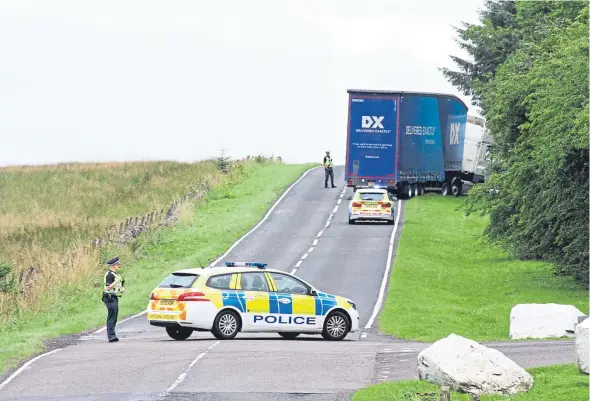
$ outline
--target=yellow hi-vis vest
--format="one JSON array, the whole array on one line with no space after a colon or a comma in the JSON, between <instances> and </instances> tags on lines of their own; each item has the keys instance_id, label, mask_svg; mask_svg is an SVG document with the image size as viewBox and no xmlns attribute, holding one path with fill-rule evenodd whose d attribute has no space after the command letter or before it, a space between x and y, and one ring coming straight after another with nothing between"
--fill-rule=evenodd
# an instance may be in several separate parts
<instances>
[{"instance_id":1,"label":"yellow hi-vis vest","mask_svg":"<svg viewBox=\"0 0 590 401\"><path fill-rule=\"evenodd\" d=\"M333 166L333 162L331 158L332 157L328 157L326 161L326 163L325 163L327 168L332 168Z\"/></svg>"},{"instance_id":2,"label":"yellow hi-vis vest","mask_svg":"<svg viewBox=\"0 0 590 401\"><path fill-rule=\"evenodd\" d=\"M105 273L104 278L103 280L104 284L103 290L105 294L110 294L115 295L120 298L122 294L121 290L123 285L123 281L121 276L117 273L111 270L110 270ZM107 290L106 278L110 271L115 277L114 285L111 290Z\"/></svg>"}]
</instances>

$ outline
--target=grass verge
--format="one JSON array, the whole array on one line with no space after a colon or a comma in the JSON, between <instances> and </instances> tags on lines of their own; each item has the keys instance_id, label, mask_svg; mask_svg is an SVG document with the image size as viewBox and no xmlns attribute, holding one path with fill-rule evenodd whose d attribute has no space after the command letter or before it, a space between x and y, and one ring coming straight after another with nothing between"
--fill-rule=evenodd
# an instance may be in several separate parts
<instances>
[{"instance_id":1,"label":"grass verge","mask_svg":"<svg viewBox=\"0 0 590 401\"><path fill-rule=\"evenodd\" d=\"M535 383L529 392L510 397L498 396L482 396L480 401L588 401L589 376L583 374L573 365L556 365L542 368L534 368L527 370L534 378ZM374 385L356 392L352 397L352 401L371 401L375 400L386 401L439 401L439 390L438 386L418 380L412 381L391 382ZM452 392L451 401L471 401L471 396Z\"/></svg>"},{"instance_id":2,"label":"grass verge","mask_svg":"<svg viewBox=\"0 0 590 401\"><path fill-rule=\"evenodd\" d=\"M220 254L256 223L275 200L280 193L312 165L292 165L276 164L258 165L254 164L248 166L244 174L230 181L226 181L210 190L205 199L193 207L184 210L178 223L173 227L148 233L134 244L135 253L123 261L121 272L126 281L126 293L121 301L119 315L121 319L125 316L145 309L150 292L165 275L180 267L198 267L201 263L206 264ZM103 325L106 317L106 310L101 301L100 283L93 279L88 281L86 286L74 286L50 308L43 313L22 313L17 323L0 325L0 373L13 366L17 361L43 350L43 341L61 335L75 333ZM105 257L122 251L117 249L103 250Z\"/></svg>"},{"instance_id":3,"label":"grass verge","mask_svg":"<svg viewBox=\"0 0 590 401\"><path fill-rule=\"evenodd\" d=\"M411 199L407 204L404 225L390 282L388 297L379 319L380 330L400 338L427 341L435 341L453 333L478 341L509 339L509 319L511 308L519 303L548 303L573 304L584 313L588 313L588 292L569 278L554 276L551 265L545 262L513 260L502 250L489 244L482 235L487 219L474 215L467 217L457 209L463 200L433 195Z\"/></svg>"}]
</instances>

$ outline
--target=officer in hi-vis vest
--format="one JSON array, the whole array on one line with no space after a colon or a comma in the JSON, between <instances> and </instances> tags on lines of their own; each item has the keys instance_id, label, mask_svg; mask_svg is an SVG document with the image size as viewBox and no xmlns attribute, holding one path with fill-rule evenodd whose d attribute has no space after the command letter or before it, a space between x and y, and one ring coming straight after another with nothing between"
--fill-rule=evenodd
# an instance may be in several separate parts
<instances>
[{"instance_id":1,"label":"officer in hi-vis vest","mask_svg":"<svg viewBox=\"0 0 590 401\"><path fill-rule=\"evenodd\" d=\"M118 299L124 291L124 280L118 273L120 266L118 257L114 257L106 263L111 267L104 277L104 282L103 295L102 299L106 306L108 311L107 318L107 335L109 343L119 341L115 333L115 328L118 316Z\"/></svg>"},{"instance_id":2,"label":"officer in hi-vis vest","mask_svg":"<svg viewBox=\"0 0 590 401\"><path fill-rule=\"evenodd\" d=\"M323 164L325 169L325 188L328 188L328 178L332 179L331 180L331 187L333 188L337 187L334 184L333 162L330 156L330 152L326 150L326 155L324 158Z\"/></svg>"}]
</instances>

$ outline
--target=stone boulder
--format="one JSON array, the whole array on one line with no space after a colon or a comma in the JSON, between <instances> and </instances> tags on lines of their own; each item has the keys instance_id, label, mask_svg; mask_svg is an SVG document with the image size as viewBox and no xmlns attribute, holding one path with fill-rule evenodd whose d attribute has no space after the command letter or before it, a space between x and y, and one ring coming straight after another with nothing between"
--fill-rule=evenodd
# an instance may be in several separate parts
<instances>
[{"instance_id":1,"label":"stone boulder","mask_svg":"<svg viewBox=\"0 0 590 401\"><path fill-rule=\"evenodd\" d=\"M576 363L582 372L589 374L590 368L590 356L589 352L590 338L590 317L581 323L577 324L575 330Z\"/></svg>"},{"instance_id":2,"label":"stone boulder","mask_svg":"<svg viewBox=\"0 0 590 401\"><path fill-rule=\"evenodd\" d=\"M501 352L484 346L474 341L454 334L436 342L421 352L418 356L418 372L420 380L427 381L442 386L447 386L456 391L481 395L511 395L530 390L534 382L531 375Z\"/></svg>"},{"instance_id":3,"label":"stone boulder","mask_svg":"<svg viewBox=\"0 0 590 401\"><path fill-rule=\"evenodd\" d=\"M551 304L520 304L513 307L510 316L510 339L544 339L549 338L574 337L574 326L577 322L579 316L583 316L585 314L572 305Z\"/></svg>"}]
</instances>

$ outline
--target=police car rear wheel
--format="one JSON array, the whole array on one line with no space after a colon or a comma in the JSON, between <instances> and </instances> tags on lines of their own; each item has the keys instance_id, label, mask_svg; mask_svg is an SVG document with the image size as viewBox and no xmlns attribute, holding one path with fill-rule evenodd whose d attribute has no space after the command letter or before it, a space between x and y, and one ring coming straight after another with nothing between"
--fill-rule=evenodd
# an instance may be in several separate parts
<instances>
[{"instance_id":1,"label":"police car rear wheel","mask_svg":"<svg viewBox=\"0 0 590 401\"><path fill-rule=\"evenodd\" d=\"M287 339L294 339L300 335L302 333L286 332L279 332L278 334L284 338Z\"/></svg>"},{"instance_id":2,"label":"police car rear wheel","mask_svg":"<svg viewBox=\"0 0 590 401\"><path fill-rule=\"evenodd\" d=\"M349 330L349 326L348 319L344 313L336 311L329 315L324 324L324 329L322 333L323 338L327 340L341 340L347 335Z\"/></svg>"},{"instance_id":3,"label":"police car rear wheel","mask_svg":"<svg viewBox=\"0 0 590 401\"><path fill-rule=\"evenodd\" d=\"M230 311L223 311L219 313L215 320L212 331L213 335L218 339L231 339L235 337L239 331L240 327L239 320L237 316L234 312Z\"/></svg>"},{"instance_id":4,"label":"police car rear wheel","mask_svg":"<svg viewBox=\"0 0 590 401\"><path fill-rule=\"evenodd\" d=\"M176 340L185 340L190 337L193 331L193 329L185 327L177 326L173 326L175 327L166 327L166 331L168 335L172 338Z\"/></svg>"}]
</instances>

